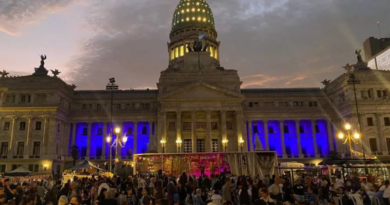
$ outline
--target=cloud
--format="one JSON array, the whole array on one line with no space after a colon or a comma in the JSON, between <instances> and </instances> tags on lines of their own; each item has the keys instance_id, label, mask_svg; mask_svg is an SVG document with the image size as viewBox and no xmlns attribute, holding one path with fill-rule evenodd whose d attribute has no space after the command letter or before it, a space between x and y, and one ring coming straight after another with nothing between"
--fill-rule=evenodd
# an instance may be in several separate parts
<instances>
[{"instance_id":1,"label":"cloud","mask_svg":"<svg viewBox=\"0 0 390 205\"><path fill-rule=\"evenodd\" d=\"M71 4L75 0L0 0L0 32L6 33L10 35L19 35L21 27L35 23L50 13L54 13L66 7Z\"/></svg>"},{"instance_id":2,"label":"cloud","mask_svg":"<svg viewBox=\"0 0 390 205\"><path fill-rule=\"evenodd\" d=\"M209 1L215 18L219 39L221 41L220 56L222 66L228 69L236 69L243 78L243 87L280 87L284 86L295 87L317 87L324 78L334 79L344 71L341 66L355 61L354 50L361 47L364 40L373 34L377 21L385 22L388 17L388 0L345 0L341 1L329 0L218 0ZM72 62L76 70L71 77L78 86L84 89L103 88L110 77L116 77L119 85L123 87L156 87L160 72L168 66L168 53L166 43L169 39L170 25L173 13L179 0L162 1L158 0L118 0L114 1L106 1L94 7L89 16L86 28L94 32L94 36L86 41L81 56ZM383 26L384 32L390 28Z\"/></svg>"}]
</instances>

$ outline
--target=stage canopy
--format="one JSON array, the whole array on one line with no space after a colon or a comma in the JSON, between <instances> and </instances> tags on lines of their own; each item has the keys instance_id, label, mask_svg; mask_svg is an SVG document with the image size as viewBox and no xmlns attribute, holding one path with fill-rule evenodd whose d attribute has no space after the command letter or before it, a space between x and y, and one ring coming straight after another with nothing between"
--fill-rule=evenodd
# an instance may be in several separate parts
<instances>
[{"instance_id":1,"label":"stage canopy","mask_svg":"<svg viewBox=\"0 0 390 205\"><path fill-rule=\"evenodd\" d=\"M30 171L24 167L22 166L20 166L14 170L10 172L5 173L5 176L27 176L31 174L31 171Z\"/></svg>"},{"instance_id":2,"label":"stage canopy","mask_svg":"<svg viewBox=\"0 0 390 205\"><path fill-rule=\"evenodd\" d=\"M87 160L83 161L82 163L75 166L69 169L73 170L88 169L93 169L104 170L102 169L97 167Z\"/></svg>"}]
</instances>

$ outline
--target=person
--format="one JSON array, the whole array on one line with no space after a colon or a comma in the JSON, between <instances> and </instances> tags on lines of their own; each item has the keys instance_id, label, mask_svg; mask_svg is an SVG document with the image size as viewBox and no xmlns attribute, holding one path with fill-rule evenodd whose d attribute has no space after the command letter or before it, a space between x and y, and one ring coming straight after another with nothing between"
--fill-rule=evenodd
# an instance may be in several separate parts
<instances>
[{"instance_id":1,"label":"person","mask_svg":"<svg viewBox=\"0 0 390 205\"><path fill-rule=\"evenodd\" d=\"M7 179L9 178L5 179L5 184L4 191L7 196L6 202L7 201L13 199L16 193L16 190L11 188L9 179Z\"/></svg>"},{"instance_id":2,"label":"person","mask_svg":"<svg viewBox=\"0 0 390 205\"><path fill-rule=\"evenodd\" d=\"M81 205L82 200L80 196L73 196L70 201L71 204L74 205Z\"/></svg>"},{"instance_id":3,"label":"person","mask_svg":"<svg viewBox=\"0 0 390 205\"><path fill-rule=\"evenodd\" d=\"M283 194L281 187L279 186L284 183L284 180L281 178L276 176L274 184L272 184L269 188L269 193L272 199L274 199L275 203L279 202L283 202L283 198L282 194Z\"/></svg>"},{"instance_id":4,"label":"person","mask_svg":"<svg viewBox=\"0 0 390 205\"><path fill-rule=\"evenodd\" d=\"M68 200L67 196L64 195L60 196L60 197L58 201L58 205L67 205L68 204Z\"/></svg>"},{"instance_id":5,"label":"person","mask_svg":"<svg viewBox=\"0 0 390 205\"><path fill-rule=\"evenodd\" d=\"M303 202L305 198L305 194L304 185L302 183L301 179L297 179L293 187L293 191L295 195L295 198L297 202Z\"/></svg>"},{"instance_id":6,"label":"person","mask_svg":"<svg viewBox=\"0 0 390 205\"><path fill-rule=\"evenodd\" d=\"M223 202L230 201L232 200L231 190L230 187L231 183L231 179L229 178L227 178L225 182L225 184L222 188L222 194Z\"/></svg>"},{"instance_id":7,"label":"person","mask_svg":"<svg viewBox=\"0 0 390 205\"><path fill-rule=\"evenodd\" d=\"M220 194L219 196L219 190L215 190L213 195L211 197L212 203L215 205L222 205L222 198Z\"/></svg>"},{"instance_id":8,"label":"person","mask_svg":"<svg viewBox=\"0 0 390 205\"><path fill-rule=\"evenodd\" d=\"M100 203L98 204L101 205L113 205L117 204L117 200L115 198L115 189L112 188L108 190L106 194L105 199Z\"/></svg>"},{"instance_id":9,"label":"person","mask_svg":"<svg viewBox=\"0 0 390 205\"><path fill-rule=\"evenodd\" d=\"M309 196L305 204L308 205L316 205L318 204L316 192L317 191L315 187L316 186L311 186L309 187L308 187L307 191L309 195Z\"/></svg>"},{"instance_id":10,"label":"person","mask_svg":"<svg viewBox=\"0 0 390 205\"><path fill-rule=\"evenodd\" d=\"M123 201L121 205L137 205L136 200L136 198L134 194L133 195L133 190L130 186L127 191L127 197L126 195L127 200L123 203Z\"/></svg>"},{"instance_id":11,"label":"person","mask_svg":"<svg viewBox=\"0 0 390 205\"><path fill-rule=\"evenodd\" d=\"M390 191L389 180L385 180L384 185L380 187L379 191L382 191L383 193L383 200L385 205L390 205L389 199L390 195Z\"/></svg>"},{"instance_id":12,"label":"person","mask_svg":"<svg viewBox=\"0 0 390 205\"><path fill-rule=\"evenodd\" d=\"M193 196L193 205L205 205L204 201L203 201L201 196L202 190L198 188Z\"/></svg>"},{"instance_id":13,"label":"person","mask_svg":"<svg viewBox=\"0 0 390 205\"><path fill-rule=\"evenodd\" d=\"M37 196L34 194L29 194L28 196L24 196L20 205L36 205L37 203Z\"/></svg>"},{"instance_id":14,"label":"person","mask_svg":"<svg viewBox=\"0 0 390 205\"><path fill-rule=\"evenodd\" d=\"M273 200L270 196L267 188L260 188L259 190L259 194L260 198L255 200L254 204L257 205L275 205L274 198Z\"/></svg>"},{"instance_id":15,"label":"person","mask_svg":"<svg viewBox=\"0 0 390 205\"><path fill-rule=\"evenodd\" d=\"M242 186L242 187L239 191L238 196L239 194L239 201L241 205L250 205L250 197L248 192L248 188L246 183L245 182Z\"/></svg>"}]
</instances>

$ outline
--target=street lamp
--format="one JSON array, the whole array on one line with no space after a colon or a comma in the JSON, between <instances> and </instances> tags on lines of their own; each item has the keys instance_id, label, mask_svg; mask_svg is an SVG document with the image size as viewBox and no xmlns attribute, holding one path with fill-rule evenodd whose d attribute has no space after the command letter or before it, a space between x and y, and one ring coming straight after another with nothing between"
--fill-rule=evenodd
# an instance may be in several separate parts
<instances>
[{"instance_id":1,"label":"street lamp","mask_svg":"<svg viewBox=\"0 0 390 205\"><path fill-rule=\"evenodd\" d=\"M338 134L338 138L343 141L342 142L343 144L347 144L348 143L350 154L350 158L352 158L352 143L357 144L358 144L358 142L361 137L359 133L355 131L352 136L351 131L352 126L348 123L347 122L344 126L345 131L346 131L345 133L341 131Z\"/></svg>"},{"instance_id":2,"label":"street lamp","mask_svg":"<svg viewBox=\"0 0 390 205\"><path fill-rule=\"evenodd\" d=\"M225 153L227 151L227 147L228 141L227 139L223 139L222 142L223 146L225 150Z\"/></svg>"},{"instance_id":3,"label":"street lamp","mask_svg":"<svg viewBox=\"0 0 390 205\"><path fill-rule=\"evenodd\" d=\"M239 144L241 149L241 153L243 150L244 140L241 138L239 140Z\"/></svg>"},{"instance_id":4,"label":"street lamp","mask_svg":"<svg viewBox=\"0 0 390 205\"><path fill-rule=\"evenodd\" d=\"M178 150L178 153L181 153L181 149L182 141L181 139L177 139L176 142Z\"/></svg>"},{"instance_id":5,"label":"street lamp","mask_svg":"<svg viewBox=\"0 0 390 205\"><path fill-rule=\"evenodd\" d=\"M165 149L166 141L165 139L161 139L160 141L162 148L163 153L165 153Z\"/></svg>"},{"instance_id":6,"label":"street lamp","mask_svg":"<svg viewBox=\"0 0 390 205\"><path fill-rule=\"evenodd\" d=\"M360 82L353 73L349 74L348 84L352 84L353 85L354 97L356 110L358 121L358 128L360 133L363 133L361 127L361 122L359 110L358 105L356 90L356 84L360 84ZM362 142L362 151L364 161L366 159L364 146Z\"/></svg>"},{"instance_id":7,"label":"street lamp","mask_svg":"<svg viewBox=\"0 0 390 205\"><path fill-rule=\"evenodd\" d=\"M116 157L115 162L119 162L119 157L121 156L118 156L120 147L125 147L126 141L127 143L128 137L126 136L124 136L120 138L119 135L121 131L120 127L116 127L114 130L114 132L116 135L116 137L114 141L110 146L109 159L109 170L111 173L112 169L112 147L115 147ZM106 137L106 140L108 144L111 143L112 137L111 135ZM118 166L116 164L115 169L115 174L117 171Z\"/></svg>"}]
</instances>

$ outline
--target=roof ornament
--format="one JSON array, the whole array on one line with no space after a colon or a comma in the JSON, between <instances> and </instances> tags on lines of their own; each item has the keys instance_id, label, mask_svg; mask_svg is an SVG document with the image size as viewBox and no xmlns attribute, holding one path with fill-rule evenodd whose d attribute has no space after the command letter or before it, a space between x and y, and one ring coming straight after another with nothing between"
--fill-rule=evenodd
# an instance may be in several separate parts
<instances>
[{"instance_id":1,"label":"roof ornament","mask_svg":"<svg viewBox=\"0 0 390 205\"><path fill-rule=\"evenodd\" d=\"M357 62L359 63L363 62L361 54L361 49L357 49L356 48L355 53L357 56Z\"/></svg>"},{"instance_id":2,"label":"roof ornament","mask_svg":"<svg viewBox=\"0 0 390 205\"><path fill-rule=\"evenodd\" d=\"M61 72L57 69L53 70L51 70L51 71L54 76L52 77L57 77Z\"/></svg>"},{"instance_id":3,"label":"roof ornament","mask_svg":"<svg viewBox=\"0 0 390 205\"><path fill-rule=\"evenodd\" d=\"M321 83L325 86L326 86L330 84L331 80L324 79Z\"/></svg>"},{"instance_id":4,"label":"roof ornament","mask_svg":"<svg viewBox=\"0 0 390 205\"><path fill-rule=\"evenodd\" d=\"M4 71L0 71L1 78L3 78L7 77L9 73L7 71L3 70Z\"/></svg>"},{"instance_id":5,"label":"roof ornament","mask_svg":"<svg viewBox=\"0 0 390 205\"><path fill-rule=\"evenodd\" d=\"M352 71L353 67L353 65L351 65L348 63L344 66L342 67L348 72L346 73L350 73Z\"/></svg>"},{"instance_id":6,"label":"roof ornament","mask_svg":"<svg viewBox=\"0 0 390 205\"><path fill-rule=\"evenodd\" d=\"M32 74L35 76L47 76L48 70L44 67L45 63L44 61L48 58L47 57L46 55L40 55L41 60L40 62L40 66L37 68L35 68L35 72Z\"/></svg>"}]
</instances>

